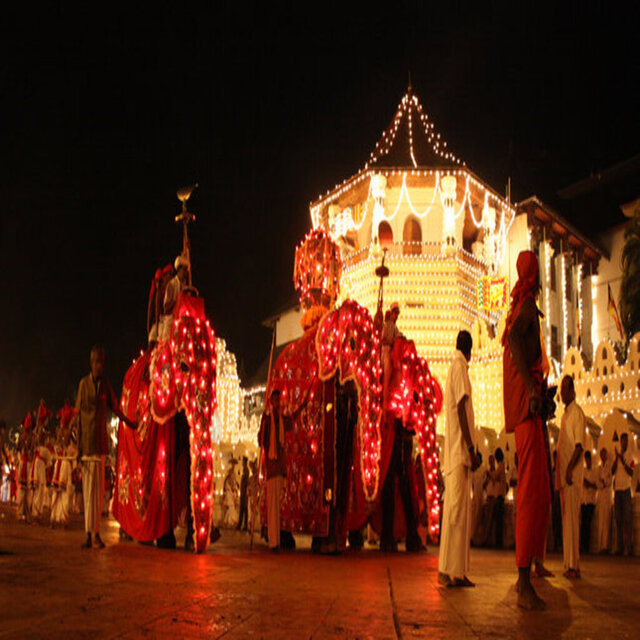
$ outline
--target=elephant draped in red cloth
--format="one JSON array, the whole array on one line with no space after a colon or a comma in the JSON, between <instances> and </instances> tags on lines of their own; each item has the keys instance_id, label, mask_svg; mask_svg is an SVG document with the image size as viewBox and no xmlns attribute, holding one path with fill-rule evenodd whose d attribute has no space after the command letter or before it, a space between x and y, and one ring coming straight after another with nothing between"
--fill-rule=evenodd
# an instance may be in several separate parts
<instances>
[{"instance_id":1,"label":"elephant draped in red cloth","mask_svg":"<svg viewBox=\"0 0 640 640\"><path fill-rule=\"evenodd\" d=\"M385 451L380 354L380 336L367 309L348 299L338 309L329 312L298 340L287 347L275 363L269 390L278 389L282 394L281 401L284 413L293 418L293 429L286 434L285 448L287 468L281 507L281 525L283 530L309 533L315 536L328 536L331 508L336 506L336 495L348 495L344 512L338 515L339 535L363 527L378 502L389 456ZM394 352L402 373L393 387L396 410L400 411L407 427L417 432L428 478L435 483L438 463L435 442L436 415L441 405L441 392L425 361L417 356L413 342L402 340ZM347 482L348 489L339 486L338 452L335 445L342 440L338 431L346 423L336 413L343 387L352 382L357 390L357 421L346 447L350 453ZM437 495L433 494L431 527L437 527Z\"/></svg>"},{"instance_id":2,"label":"elephant draped in red cloth","mask_svg":"<svg viewBox=\"0 0 640 640\"><path fill-rule=\"evenodd\" d=\"M119 432L113 512L123 529L137 541L150 541L161 537L176 526L180 513L186 506L187 489L186 484L190 469L190 492L196 552L204 552L208 543L211 521L213 490L213 456L211 436L211 425L216 405L216 355L214 334L205 316L203 299L181 294L180 302L176 307L170 338L159 343L151 353L142 353L125 374L121 404L126 415L138 423L138 430L132 431L121 424ZM176 413L183 411L189 426L189 453L176 460Z\"/></svg>"}]
</instances>

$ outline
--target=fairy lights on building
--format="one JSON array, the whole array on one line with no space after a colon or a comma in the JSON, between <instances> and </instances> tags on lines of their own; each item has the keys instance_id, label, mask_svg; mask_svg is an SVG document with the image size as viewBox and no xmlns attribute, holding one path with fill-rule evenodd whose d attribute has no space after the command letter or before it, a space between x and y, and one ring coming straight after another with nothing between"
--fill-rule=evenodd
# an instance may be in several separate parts
<instances>
[{"instance_id":1,"label":"fairy lights on building","mask_svg":"<svg viewBox=\"0 0 640 640\"><path fill-rule=\"evenodd\" d=\"M235 443L239 441L240 421L243 395L240 388L240 381L238 376L236 358L234 354L227 350L226 341L220 338L216 338L216 348L218 355L217 385L218 395L218 404L216 415L220 430L219 441L224 442Z\"/></svg>"},{"instance_id":2,"label":"fairy lights on building","mask_svg":"<svg viewBox=\"0 0 640 640\"><path fill-rule=\"evenodd\" d=\"M435 377L444 382L454 351L457 332L461 329L473 330L474 348L470 370L479 425L502 429L502 353L493 348L493 340L500 336L509 293L517 278L515 264L518 253L527 248L538 254L541 271L544 340L552 362L554 379L562 370L565 356L580 337L590 359L596 349L595 277L587 288L582 281L586 274L593 274L604 252L534 196L515 206L476 176L447 146L409 88L364 166L357 173L331 188L309 205L313 229L325 229L340 245L343 263L339 303L350 297L375 313L379 283L374 273L386 248L385 262L391 273L385 281L385 302L398 301L402 310L397 324L402 332L415 341L420 356L426 358ZM498 305L498 282L507 293L506 305ZM584 304L594 305L594 313L584 314ZM438 423L440 432L445 424L442 415Z\"/></svg>"}]
</instances>

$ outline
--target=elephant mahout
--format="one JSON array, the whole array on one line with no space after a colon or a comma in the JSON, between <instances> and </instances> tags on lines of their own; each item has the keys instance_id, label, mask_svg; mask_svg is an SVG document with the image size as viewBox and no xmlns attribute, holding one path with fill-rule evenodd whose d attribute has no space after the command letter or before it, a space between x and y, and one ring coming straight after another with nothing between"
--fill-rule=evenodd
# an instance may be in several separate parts
<instances>
[{"instance_id":1,"label":"elephant mahout","mask_svg":"<svg viewBox=\"0 0 640 640\"><path fill-rule=\"evenodd\" d=\"M142 542L156 540L173 531L182 513L187 512L187 525L192 523L196 553L205 551L209 540L213 500L213 458L211 426L216 404L216 354L214 333L204 311L204 303L201 298L183 293L174 308L172 323L167 337L159 341L153 349L141 353L128 370L124 379L121 403L122 411L139 425L135 431L119 425L113 512L123 530L134 539Z\"/></svg>"}]
</instances>

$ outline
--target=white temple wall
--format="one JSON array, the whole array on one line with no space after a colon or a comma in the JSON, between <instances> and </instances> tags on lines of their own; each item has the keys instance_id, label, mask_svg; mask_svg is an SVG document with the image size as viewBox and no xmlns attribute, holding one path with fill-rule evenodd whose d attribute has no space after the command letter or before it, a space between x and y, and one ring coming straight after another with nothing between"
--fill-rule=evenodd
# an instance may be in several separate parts
<instances>
[{"instance_id":1,"label":"white temple wall","mask_svg":"<svg viewBox=\"0 0 640 640\"><path fill-rule=\"evenodd\" d=\"M276 326L276 346L280 346L301 337L303 333L300 321L301 317L301 312L299 308L293 308L283 313L278 319Z\"/></svg>"},{"instance_id":2,"label":"white temple wall","mask_svg":"<svg viewBox=\"0 0 640 640\"><path fill-rule=\"evenodd\" d=\"M521 251L529 249L529 240L527 218L526 214L521 214L516 216L511 226L507 239L507 244L500 269L499 274L508 278L508 285L510 290L514 286L518 278L516 264L518 256Z\"/></svg>"},{"instance_id":3,"label":"white temple wall","mask_svg":"<svg viewBox=\"0 0 640 640\"><path fill-rule=\"evenodd\" d=\"M392 229L394 243L399 243L403 241L404 226L408 218L413 216L421 227L422 243L437 242L442 242L443 207L438 194L434 199L434 189L429 187L410 187L409 192L409 202L405 194L398 208L398 203L402 189L402 186L386 188L386 194L384 210L385 219ZM372 239L373 229L373 215L374 205L371 199L365 207L366 211L366 217L357 233L357 241L359 249L368 246ZM462 246L464 216L460 215L456 220L456 241ZM456 210L462 206L457 201Z\"/></svg>"}]
</instances>

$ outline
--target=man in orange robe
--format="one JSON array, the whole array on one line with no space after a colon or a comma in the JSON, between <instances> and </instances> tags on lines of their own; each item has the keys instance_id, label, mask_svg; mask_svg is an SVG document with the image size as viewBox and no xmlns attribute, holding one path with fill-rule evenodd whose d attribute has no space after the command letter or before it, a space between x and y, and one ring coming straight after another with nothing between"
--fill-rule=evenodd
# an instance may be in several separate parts
<instances>
[{"instance_id":1,"label":"man in orange robe","mask_svg":"<svg viewBox=\"0 0 640 640\"><path fill-rule=\"evenodd\" d=\"M535 299L539 289L539 268L536 255L530 251L522 251L517 258L518 280L511 293L512 300L502 341L504 347L503 362L503 389L506 433L515 433L519 475L516 512L516 562L519 574L518 585L518 606L528 609L543 609L545 604L535 591L530 581L532 560L544 557L551 494L548 464L548 445L542 417L548 365L541 339L538 308Z\"/></svg>"}]
</instances>

